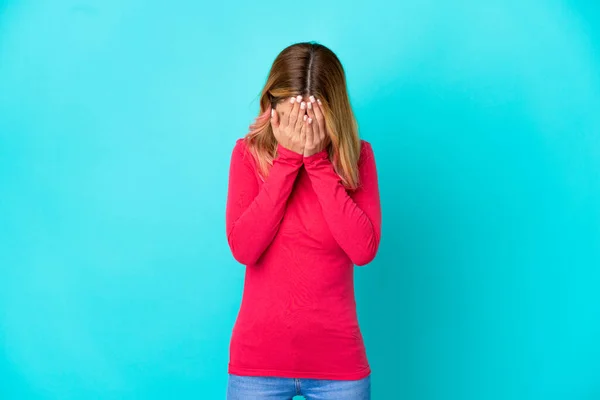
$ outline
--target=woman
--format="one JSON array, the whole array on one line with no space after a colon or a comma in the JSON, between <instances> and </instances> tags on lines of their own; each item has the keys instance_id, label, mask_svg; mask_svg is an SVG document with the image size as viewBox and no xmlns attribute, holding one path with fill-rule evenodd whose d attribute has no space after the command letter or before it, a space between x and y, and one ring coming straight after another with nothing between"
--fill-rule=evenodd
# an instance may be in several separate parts
<instances>
[{"instance_id":1,"label":"woman","mask_svg":"<svg viewBox=\"0 0 600 400\"><path fill-rule=\"evenodd\" d=\"M231 156L226 215L226 229L228 242L235 260L246 265L243 299L231 338L227 396L228 400L249 399L285 400L301 394L308 400L349 399L370 399L370 368L357 319L353 280L353 265L363 266L374 259L380 243L381 215L377 174L373 151L369 143L359 139L357 126L348 97L344 69L335 54L325 46L311 42L294 44L283 50L274 61L260 100L260 113L244 138L237 139Z\"/></svg>"}]
</instances>

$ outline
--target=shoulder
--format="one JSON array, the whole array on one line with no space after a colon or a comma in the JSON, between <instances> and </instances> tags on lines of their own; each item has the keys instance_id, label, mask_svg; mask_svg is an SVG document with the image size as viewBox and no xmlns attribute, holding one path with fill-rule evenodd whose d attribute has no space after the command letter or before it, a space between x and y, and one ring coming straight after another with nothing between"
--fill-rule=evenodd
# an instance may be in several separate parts
<instances>
[{"instance_id":1,"label":"shoulder","mask_svg":"<svg viewBox=\"0 0 600 400\"><path fill-rule=\"evenodd\" d=\"M235 140L232 151L232 156L238 157L242 158L251 157L251 153L247 142L247 138L246 137L242 137Z\"/></svg>"},{"instance_id":2,"label":"shoulder","mask_svg":"<svg viewBox=\"0 0 600 400\"><path fill-rule=\"evenodd\" d=\"M360 143L360 148L359 163L361 163L371 158L374 158L374 152L371 143L361 138Z\"/></svg>"},{"instance_id":3,"label":"shoulder","mask_svg":"<svg viewBox=\"0 0 600 400\"><path fill-rule=\"evenodd\" d=\"M360 139L361 153L361 154L366 151L367 152L372 152L372 146L370 142L366 140L362 139Z\"/></svg>"},{"instance_id":4,"label":"shoulder","mask_svg":"<svg viewBox=\"0 0 600 400\"><path fill-rule=\"evenodd\" d=\"M232 150L231 155L232 162L240 162L250 167L254 168L255 166L254 156L253 156L247 141L247 137L242 137L235 140Z\"/></svg>"},{"instance_id":5,"label":"shoulder","mask_svg":"<svg viewBox=\"0 0 600 400\"><path fill-rule=\"evenodd\" d=\"M248 152L248 148L247 141L245 137L241 137L236 139L233 146L233 151L238 153L241 154Z\"/></svg>"},{"instance_id":6,"label":"shoulder","mask_svg":"<svg viewBox=\"0 0 600 400\"><path fill-rule=\"evenodd\" d=\"M359 157L357 165L358 168L359 180L357 189L361 187L363 188L367 187L377 181L377 170L373 148L370 142L360 139L360 150Z\"/></svg>"}]
</instances>

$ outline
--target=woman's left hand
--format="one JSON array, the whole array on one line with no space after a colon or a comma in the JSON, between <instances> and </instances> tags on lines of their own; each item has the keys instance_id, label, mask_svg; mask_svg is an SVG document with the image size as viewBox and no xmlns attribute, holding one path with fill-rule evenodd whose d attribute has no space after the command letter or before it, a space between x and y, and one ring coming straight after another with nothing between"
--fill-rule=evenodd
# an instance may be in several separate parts
<instances>
[{"instance_id":1,"label":"woman's left hand","mask_svg":"<svg viewBox=\"0 0 600 400\"><path fill-rule=\"evenodd\" d=\"M304 149L304 158L315 154L323 150L327 144L326 141L327 134L325 126L325 122L320 100L316 100L314 96L309 97L310 101L307 104L307 114L308 116L305 122L307 124L304 129L306 137Z\"/></svg>"}]
</instances>

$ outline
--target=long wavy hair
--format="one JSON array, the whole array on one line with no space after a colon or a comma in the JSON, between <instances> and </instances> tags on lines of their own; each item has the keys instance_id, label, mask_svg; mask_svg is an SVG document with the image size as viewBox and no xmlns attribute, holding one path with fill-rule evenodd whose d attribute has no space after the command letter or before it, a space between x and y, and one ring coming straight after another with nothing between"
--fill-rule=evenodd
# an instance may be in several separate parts
<instances>
[{"instance_id":1,"label":"long wavy hair","mask_svg":"<svg viewBox=\"0 0 600 400\"><path fill-rule=\"evenodd\" d=\"M358 161L360 153L360 142L357 123L348 97L345 74L342 64L335 54L326 46L313 42L303 42L291 45L282 50L273 62L265 85L260 96L260 112L251 125L245 138L248 149L256 161L261 178L265 180L277 154L277 142L273 133L270 121L271 110L281 101L297 95L305 96L312 95L321 100L327 132L329 136L328 153L331 161L344 186L349 189L356 189L359 183L358 168Z\"/></svg>"}]
</instances>

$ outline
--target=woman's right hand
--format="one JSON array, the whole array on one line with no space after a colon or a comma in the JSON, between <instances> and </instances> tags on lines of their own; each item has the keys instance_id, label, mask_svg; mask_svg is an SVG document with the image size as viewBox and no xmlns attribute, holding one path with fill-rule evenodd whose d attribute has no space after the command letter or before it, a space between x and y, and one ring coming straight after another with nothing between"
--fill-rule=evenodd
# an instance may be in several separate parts
<instances>
[{"instance_id":1,"label":"woman's right hand","mask_svg":"<svg viewBox=\"0 0 600 400\"><path fill-rule=\"evenodd\" d=\"M301 95L290 99L292 106L290 112L286 114L281 118L276 110L272 108L271 113L271 124L274 135L278 143L284 147L297 153L303 154L306 138L305 131L306 121L305 123L306 105L302 100Z\"/></svg>"}]
</instances>

